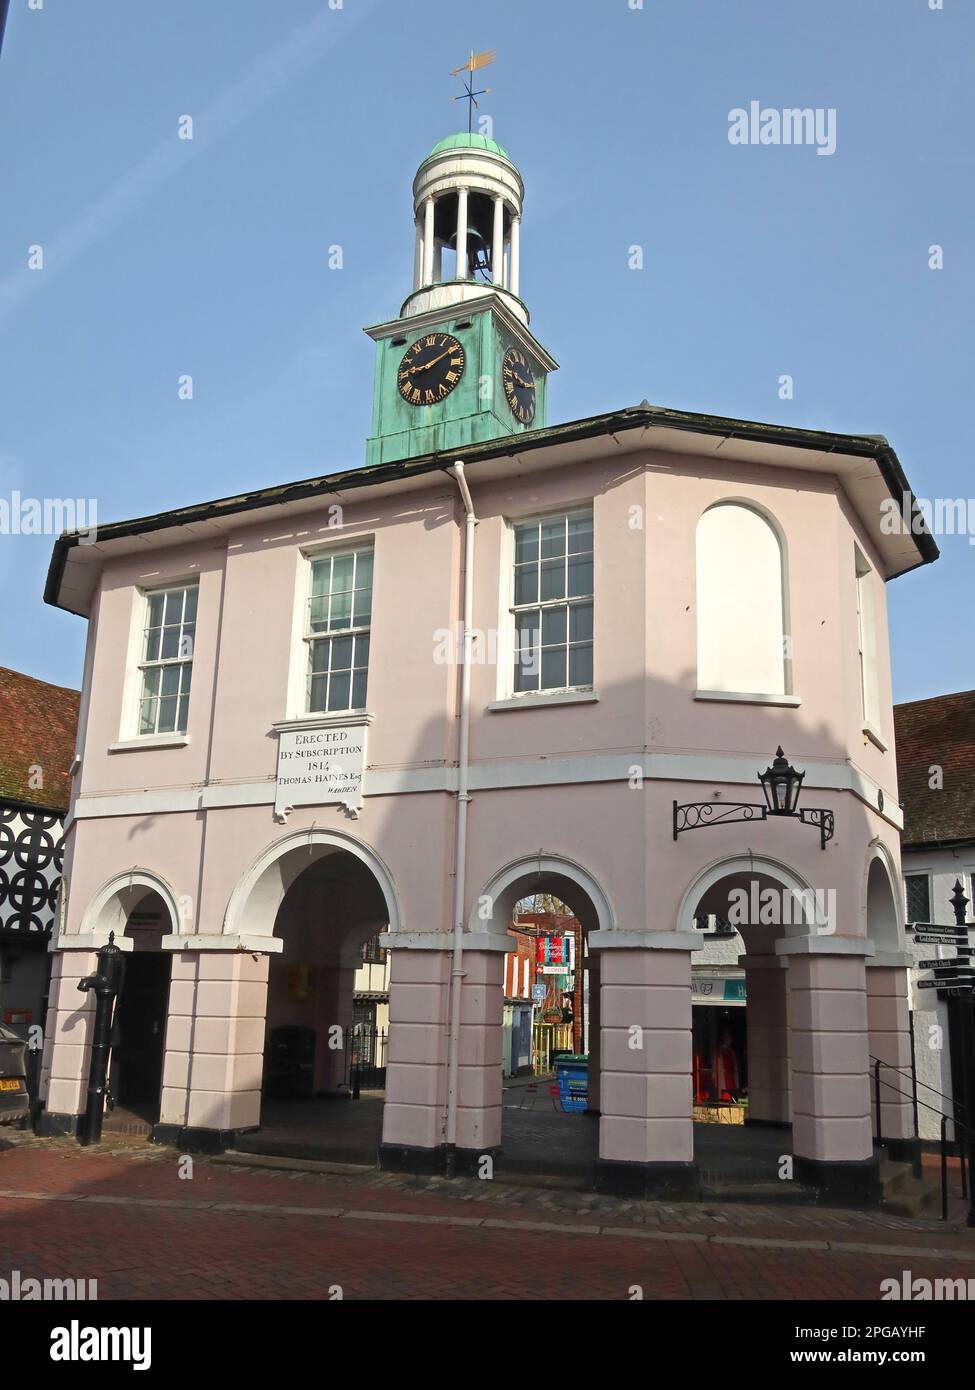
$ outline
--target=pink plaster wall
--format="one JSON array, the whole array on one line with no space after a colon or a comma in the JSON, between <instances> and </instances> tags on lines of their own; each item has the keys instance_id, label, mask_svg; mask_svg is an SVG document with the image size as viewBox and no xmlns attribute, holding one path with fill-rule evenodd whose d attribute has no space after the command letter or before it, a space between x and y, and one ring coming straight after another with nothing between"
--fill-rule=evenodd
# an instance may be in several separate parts
<instances>
[{"instance_id":1,"label":"pink plaster wall","mask_svg":"<svg viewBox=\"0 0 975 1390\"><path fill-rule=\"evenodd\" d=\"M671 801L760 798L754 773L765 766L779 741L811 781L821 766L857 767L896 804L894 754L864 742L860 710L853 541L877 560L836 480L816 475L653 452L615 457L596 445L586 462L490 482L468 473L477 513L474 626L489 637L499 624L506 520L593 502L595 533L595 703L490 711L500 691L496 667L479 659L473 669L471 751L475 775L501 768L509 780L576 758L593 773L572 785L475 789L470 809L466 919L498 870L544 851L582 864L605 890L618 929L675 931L687 891L706 864L750 850L782 861L807 883L836 889L839 935L865 936L868 847L879 839L898 864L898 831L849 792L807 787L803 801L835 810L838 832L823 854L816 831L793 822L727 827L671 839ZM102 580L84 758L74 791L98 817L77 819L68 836L67 933L77 933L93 896L110 877L138 866L158 875L186 908L182 933L221 933L235 888L260 853L304 827L342 831L376 854L390 872L403 932L450 931L455 797L441 790L368 796L370 778L411 772L436 774L456 765L458 668L433 659L439 633L457 622L462 586L462 516L453 484L439 475L417 479L412 491L365 500L349 493L341 532L327 529L332 496L298 516L255 515L226 537L108 560ZM297 808L284 826L273 821L271 804L277 742L271 726L287 714L292 627L301 547L327 538L375 543L366 802L356 822L335 806ZM695 530L703 510L721 499L747 500L771 514L786 539L797 708L696 700ZM644 1077L602 1055L603 1156L684 1159L689 1136L690 980L643 978L641 970L690 970L683 952L614 951L601 972L604 1041L616 1026L619 1001L645 1011L653 1036ZM121 734L125 658L138 584L201 580L188 745L111 753ZM861 1154L870 1118L858 1079L866 1048L865 993L844 961L847 1013L822 1018L793 961L788 968L801 1050L792 1059L793 1106L810 1156ZM443 952L398 950L393 955L386 1142L430 1146L441 1139L447 956ZM500 957L472 952L483 975L466 985L459 1131L471 1147L491 1146L500 1134ZM626 768L646 753L699 758L693 780L663 777L637 786L599 779L599 760L618 756ZM226 1105L200 1100L223 1119L253 1113L256 1045L249 1034L228 1081ZM855 1064L823 1086L810 1082L809 1058L833 1047L837 1036L855 1042ZM192 1055L174 1044L167 1052L166 1114L189 1114L194 1104L174 1058ZM267 801L203 810L195 803L203 790ZM190 797L183 810L136 809L143 795ZM891 730L885 632L880 643L884 736ZM662 1027L657 1005L684 1009L688 1017ZM746 760L738 781L726 771L732 756Z\"/></svg>"}]
</instances>

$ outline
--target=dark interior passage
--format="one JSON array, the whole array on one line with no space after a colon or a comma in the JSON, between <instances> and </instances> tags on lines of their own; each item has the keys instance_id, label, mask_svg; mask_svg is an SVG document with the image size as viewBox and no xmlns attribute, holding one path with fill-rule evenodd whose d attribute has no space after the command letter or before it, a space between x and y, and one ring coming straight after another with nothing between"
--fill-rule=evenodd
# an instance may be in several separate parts
<instances>
[{"instance_id":1,"label":"dark interior passage","mask_svg":"<svg viewBox=\"0 0 975 1390\"><path fill-rule=\"evenodd\" d=\"M159 1106L171 964L169 952L135 951L126 955L122 985L116 1008L113 1030L112 1082L116 1103L122 1106Z\"/></svg>"}]
</instances>

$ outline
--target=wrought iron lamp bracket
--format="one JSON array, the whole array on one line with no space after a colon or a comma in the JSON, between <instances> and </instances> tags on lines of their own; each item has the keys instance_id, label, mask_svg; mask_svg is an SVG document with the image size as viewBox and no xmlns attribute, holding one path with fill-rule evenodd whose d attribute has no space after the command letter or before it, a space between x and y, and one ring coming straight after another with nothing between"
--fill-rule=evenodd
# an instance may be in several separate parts
<instances>
[{"instance_id":1,"label":"wrought iron lamp bracket","mask_svg":"<svg viewBox=\"0 0 975 1390\"><path fill-rule=\"evenodd\" d=\"M822 808L803 808L798 813L801 823L811 825L820 829L821 849L824 850L828 841L834 837L834 813L830 810Z\"/></svg>"},{"instance_id":2,"label":"wrought iron lamp bracket","mask_svg":"<svg viewBox=\"0 0 975 1390\"><path fill-rule=\"evenodd\" d=\"M713 801L681 804L673 801L673 838L675 842L681 832L723 824L768 820L770 813L767 806L759 803L734 803ZM821 849L825 850L826 843L834 836L834 812L823 808L804 808L789 813L781 813L820 829Z\"/></svg>"}]
</instances>

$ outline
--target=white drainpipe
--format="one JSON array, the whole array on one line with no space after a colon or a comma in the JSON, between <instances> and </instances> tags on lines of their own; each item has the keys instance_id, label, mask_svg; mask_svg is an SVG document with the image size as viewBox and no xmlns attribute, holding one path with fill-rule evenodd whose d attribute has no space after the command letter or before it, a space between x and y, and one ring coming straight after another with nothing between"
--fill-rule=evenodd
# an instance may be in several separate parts
<instances>
[{"instance_id":1,"label":"white drainpipe","mask_svg":"<svg viewBox=\"0 0 975 1390\"><path fill-rule=\"evenodd\" d=\"M461 654L461 671L458 754L458 780L454 872L455 882L449 1010L447 1085L444 1124L447 1149L446 1163L448 1176L453 1176L457 1130L461 998L463 977L464 913L466 890L466 853L469 783L471 651L473 640L474 535L477 521L462 462L458 459L450 469L457 482L466 513L464 560L463 639Z\"/></svg>"}]
</instances>

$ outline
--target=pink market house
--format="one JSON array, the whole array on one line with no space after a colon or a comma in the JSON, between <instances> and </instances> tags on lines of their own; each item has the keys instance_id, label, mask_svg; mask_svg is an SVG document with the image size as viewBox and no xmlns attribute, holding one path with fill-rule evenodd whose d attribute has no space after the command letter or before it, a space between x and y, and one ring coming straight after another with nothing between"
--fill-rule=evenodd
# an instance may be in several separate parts
<instances>
[{"instance_id":1,"label":"pink market house","mask_svg":"<svg viewBox=\"0 0 975 1390\"><path fill-rule=\"evenodd\" d=\"M92 1012L76 986L114 930L148 1011L158 1015L156 1083L145 1090L157 1138L188 1147L226 1147L261 1125L266 1036L281 1023L312 1029L315 1091L342 1090L342 1033L350 1027L361 948L380 933L391 956L388 1060L380 1158L386 1166L428 1170L504 1151L501 1042L507 929L517 902L543 892L568 905L586 933L591 1117L564 1117L599 1133L595 1180L602 1189L693 1195L700 1189L692 1110L692 963L714 916L739 922L748 999L748 1131L782 1128L774 1153L793 1153L796 1179L838 1200L871 1201L878 1195L870 1057L909 1064L910 1038L885 582L938 557L931 536L882 525L891 498L900 509L909 485L887 440L758 424L643 405L554 426L545 420L546 377L557 364L533 335L519 282L523 180L504 149L476 134L442 141L416 173L413 287L395 318L368 329L377 349L372 428L364 467L99 528L96 545L67 533L55 544L46 600L89 621L81 722L45 1052L46 1130L71 1133L84 1106ZM767 815L758 776L780 744L804 776L796 815ZM909 1153L914 1135L909 1105L888 1105L882 1132Z\"/></svg>"}]
</instances>

